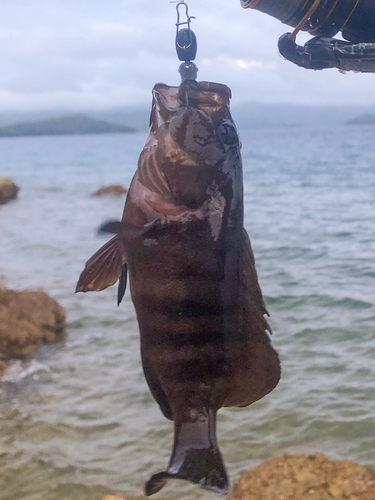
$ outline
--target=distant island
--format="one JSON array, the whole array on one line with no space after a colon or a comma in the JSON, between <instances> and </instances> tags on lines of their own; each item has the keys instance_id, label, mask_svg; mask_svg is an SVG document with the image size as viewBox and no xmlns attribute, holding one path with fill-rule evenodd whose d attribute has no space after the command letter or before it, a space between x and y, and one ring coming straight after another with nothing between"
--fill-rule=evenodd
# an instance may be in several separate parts
<instances>
[{"instance_id":1,"label":"distant island","mask_svg":"<svg viewBox=\"0 0 375 500\"><path fill-rule=\"evenodd\" d=\"M374 125L375 123L375 114L365 114L347 121L345 125Z\"/></svg>"},{"instance_id":2,"label":"distant island","mask_svg":"<svg viewBox=\"0 0 375 500\"><path fill-rule=\"evenodd\" d=\"M26 122L0 127L0 137L33 136L58 135L81 134L127 133L132 133L137 131L133 128L123 125L111 123L102 120L94 119L84 115L74 115L64 117L48 119L31 122Z\"/></svg>"}]
</instances>

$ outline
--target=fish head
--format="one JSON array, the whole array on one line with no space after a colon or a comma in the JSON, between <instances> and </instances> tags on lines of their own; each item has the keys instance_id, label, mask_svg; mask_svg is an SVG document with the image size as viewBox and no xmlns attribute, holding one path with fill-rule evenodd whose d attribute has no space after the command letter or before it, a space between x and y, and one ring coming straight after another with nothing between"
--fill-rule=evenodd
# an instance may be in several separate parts
<instances>
[{"instance_id":1,"label":"fish head","mask_svg":"<svg viewBox=\"0 0 375 500\"><path fill-rule=\"evenodd\" d=\"M238 134L230 113L231 89L225 85L209 82L197 82L193 80L185 80L179 87L169 86L162 84L155 85L153 92L153 103L150 121L151 133L161 135L170 133L173 140L183 149L199 155L203 153L204 147L216 143L216 147L238 144Z\"/></svg>"},{"instance_id":2,"label":"fish head","mask_svg":"<svg viewBox=\"0 0 375 500\"><path fill-rule=\"evenodd\" d=\"M238 134L230 113L231 90L225 85L216 83L185 80L178 88L158 83L153 90L153 102L150 123L150 135L139 165L139 176L142 183L173 203L185 205L189 208L197 208L207 199L209 186L216 182L229 158L239 158L239 141ZM232 168L236 162L230 161Z\"/></svg>"}]
</instances>

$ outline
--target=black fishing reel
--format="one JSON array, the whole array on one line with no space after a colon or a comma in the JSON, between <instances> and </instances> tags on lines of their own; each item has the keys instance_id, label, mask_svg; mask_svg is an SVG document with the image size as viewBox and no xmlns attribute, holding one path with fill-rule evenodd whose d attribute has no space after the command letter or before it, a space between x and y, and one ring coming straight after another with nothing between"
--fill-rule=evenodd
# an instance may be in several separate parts
<instances>
[{"instance_id":1,"label":"black fishing reel","mask_svg":"<svg viewBox=\"0 0 375 500\"><path fill-rule=\"evenodd\" d=\"M268 14L295 28L293 32L282 35L279 40L279 49L282 56L299 66L309 69L337 68L342 71L375 72L375 0L240 0L243 8L252 8ZM315 36L303 46L297 45L295 40L297 34L300 30L307 31ZM345 41L333 38L340 30Z\"/></svg>"}]
</instances>

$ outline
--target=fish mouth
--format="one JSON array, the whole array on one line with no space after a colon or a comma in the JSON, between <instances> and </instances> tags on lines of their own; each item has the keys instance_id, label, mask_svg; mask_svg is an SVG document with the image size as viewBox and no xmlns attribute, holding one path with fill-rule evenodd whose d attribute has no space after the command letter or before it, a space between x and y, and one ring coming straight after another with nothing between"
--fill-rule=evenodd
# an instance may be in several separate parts
<instances>
[{"instance_id":1,"label":"fish mouth","mask_svg":"<svg viewBox=\"0 0 375 500\"><path fill-rule=\"evenodd\" d=\"M229 105L231 97L231 91L229 87L222 84L203 81L204 82L197 82L193 80L185 80L179 87L175 86L171 86L161 83L155 85L153 91L153 103L150 121L150 125L158 128L171 119L174 113L178 111L181 107L192 107L204 111L209 114L221 108Z\"/></svg>"}]
</instances>

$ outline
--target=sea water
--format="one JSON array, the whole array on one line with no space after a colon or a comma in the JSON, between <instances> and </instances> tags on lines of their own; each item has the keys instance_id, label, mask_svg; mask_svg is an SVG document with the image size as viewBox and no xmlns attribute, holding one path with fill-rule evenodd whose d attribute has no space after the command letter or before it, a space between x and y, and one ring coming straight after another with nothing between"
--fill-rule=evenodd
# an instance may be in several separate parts
<instances>
[{"instance_id":1,"label":"sea water","mask_svg":"<svg viewBox=\"0 0 375 500\"><path fill-rule=\"evenodd\" d=\"M119 494L131 500L142 498L143 483L154 473L166 468L173 440L171 423L164 418L148 389L141 368L138 325L128 291L123 303L117 308L115 287L99 293L74 294L75 284L86 260L107 240L96 233L101 222L121 217L124 199L89 197L100 186L113 183L129 185L145 140L145 134L0 139L0 175L11 177L21 188L18 200L0 207L0 280L12 289L37 289L46 291L66 308L68 321L64 340L44 347L31 360L15 361L0 384L0 500L99 500L106 494ZM249 408L220 410L217 437L232 481L244 470L268 458L296 452L322 452L334 459L349 459L375 467L375 127L340 127L333 129L284 128L242 130L245 203L245 221L255 254L259 279L271 317L272 340L281 357L283 372L279 386L269 395ZM219 497L187 483L171 481L158 497L168 500L206 500Z\"/></svg>"}]
</instances>

